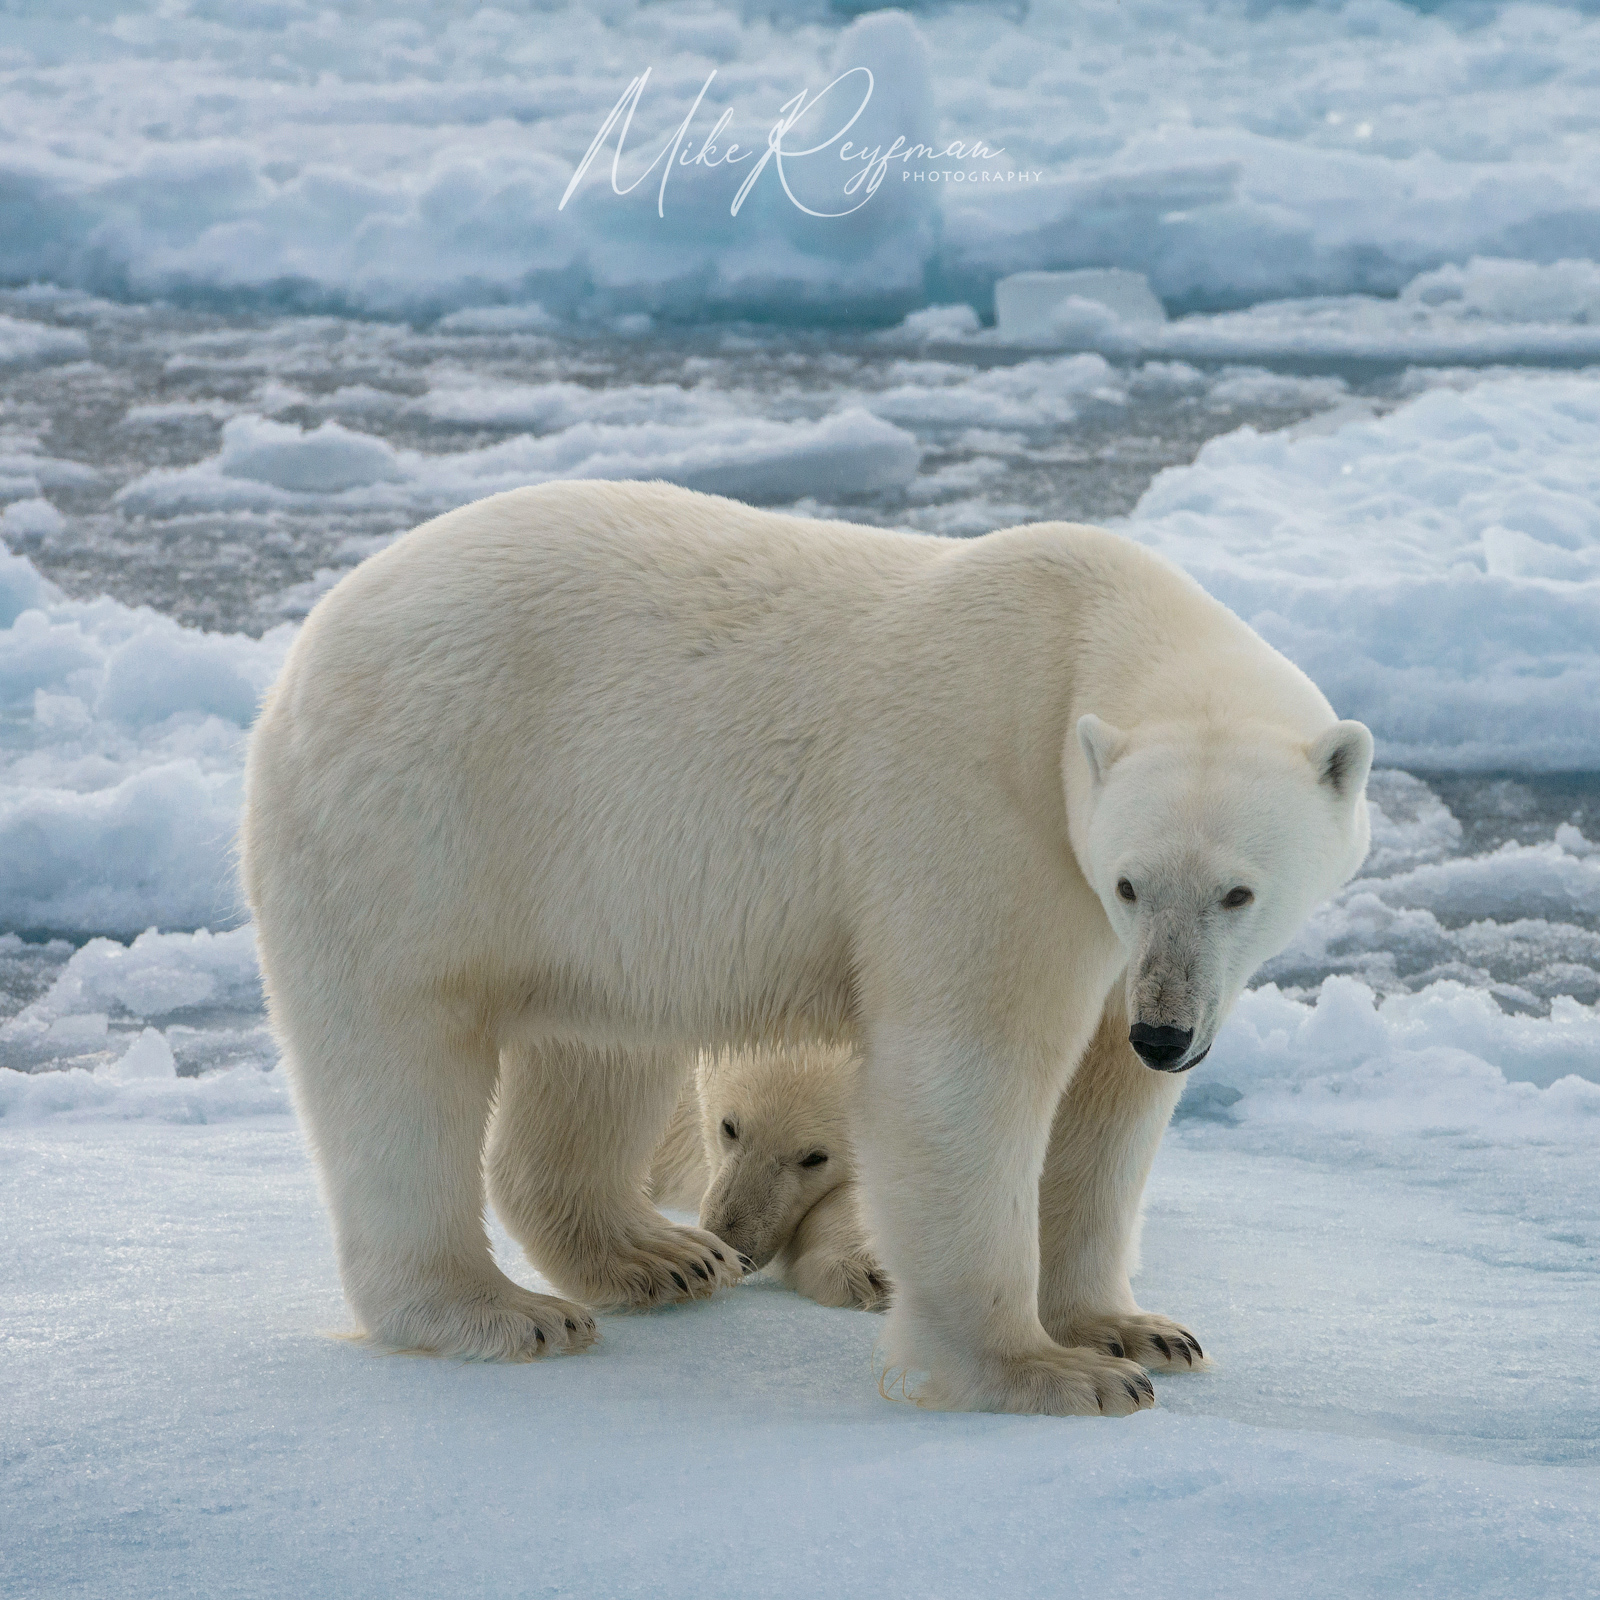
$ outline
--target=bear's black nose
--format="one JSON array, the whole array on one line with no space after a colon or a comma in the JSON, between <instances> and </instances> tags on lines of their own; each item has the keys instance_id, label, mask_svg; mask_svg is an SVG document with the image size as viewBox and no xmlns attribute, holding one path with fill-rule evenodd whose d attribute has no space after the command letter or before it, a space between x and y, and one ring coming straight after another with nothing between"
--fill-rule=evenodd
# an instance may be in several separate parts
<instances>
[{"instance_id":1,"label":"bear's black nose","mask_svg":"<svg viewBox=\"0 0 1600 1600\"><path fill-rule=\"evenodd\" d=\"M1173 1071L1192 1043L1193 1031L1163 1025L1157 1026L1136 1022L1130 1029L1129 1043L1146 1065L1156 1070Z\"/></svg>"}]
</instances>

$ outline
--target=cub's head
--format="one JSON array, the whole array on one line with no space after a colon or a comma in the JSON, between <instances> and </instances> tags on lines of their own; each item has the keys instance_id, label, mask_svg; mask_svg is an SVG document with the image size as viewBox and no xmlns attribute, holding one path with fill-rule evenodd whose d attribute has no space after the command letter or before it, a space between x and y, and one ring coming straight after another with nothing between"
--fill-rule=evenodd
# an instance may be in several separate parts
<instances>
[{"instance_id":1,"label":"cub's head","mask_svg":"<svg viewBox=\"0 0 1600 1600\"><path fill-rule=\"evenodd\" d=\"M848 1133L856 1060L849 1050L797 1047L790 1050L757 1049L702 1058L699 1071L704 1140L711 1177L701 1205L700 1225L751 1259L757 1268L765 1265L790 1241L802 1219L825 1194L854 1176L853 1152Z\"/></svg>"},{"instance_id":2,"label":"cub's head","mask_svg":"<svg viewBox=\"0 0 1600 1600\"><path fill-rule=\"evenodd\" d=\"M1314 905L1349 879L1365 857L1370 837L1365 786L1373 755L1373 737L1361 722L1339 721L1308 744L1266 724L1229 729L1157 726L1130 736L1089 714L1077 723L1077 740L1088 766L1087 811L1075 818L1074 841L1079 860L1128 955L1126 1002L1131 1045L1149 1067L1184 1072L1204 1058L1225 1016L1255 969L1288 944Z\"/></svg>"}]
</instances>

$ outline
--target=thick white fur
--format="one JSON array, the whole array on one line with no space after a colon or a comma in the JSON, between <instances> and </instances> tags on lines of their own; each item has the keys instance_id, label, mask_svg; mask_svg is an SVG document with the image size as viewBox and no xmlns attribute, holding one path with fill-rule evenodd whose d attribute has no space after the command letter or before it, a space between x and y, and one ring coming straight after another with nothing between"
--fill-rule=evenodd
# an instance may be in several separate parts
<instances>
[{"instance_id":1,"label":"thick white fur","mask_svg":"<svg viewBox=\"0 0 1600 1600\"><path fill-rule=\"evenodd\" d=\"M929 1405L1017 1412L1131 1411L1151 1399L1143 1370L1083 1338L1134 1316L1126 1272L1144 1172L1176 1093L1175 1081L1109 1049L1090 1090L1062 1095L1107 1012L1193 1030L1196 1059L1249 974L1364 855L1370 734L1335 715L1307 678L1173 567L1128 541L1091 529L1049 523L958 542L773 514L658 484L559 483L493 497L425 524L344 578L307 619L251 739L243 854L270 1002L322 1181L349 1303L374 1341L486 1358L531 1355L591 1338L585 1304L642 1304L706 1291L740 1274L713 1236L667 1223L644 1199L651 1157L697 1050L811 1039L860 1048L864 1064L856 1143L870 1234L894 1285L883 1350ZM493 1267L482 1224L485 1169L495 1207L566 1301L521 1291ZM1073 1121L1040 1188L1052 1116ZM1256 897L1236 912L1218 898L1240 884Z\"/></svg>"},{"instance_id":2,"label":"thick white fur","mask_svg":"<svg viewBox=\"0 0 1600 1600\"><path fill-rule=\"evenodd\" d=\"M824 1305L880 1309L887 1304L888 1281L867 1243L856 1176L852 1136L859 1061L852 1048L810 1045L702 1053L693 1079L686 1084L652 1163L649 1196L659 1204L698 1211L701 1226L738 1250L756 1271L770 1264L781 1282Z\"/></svg>"}]
</instances>

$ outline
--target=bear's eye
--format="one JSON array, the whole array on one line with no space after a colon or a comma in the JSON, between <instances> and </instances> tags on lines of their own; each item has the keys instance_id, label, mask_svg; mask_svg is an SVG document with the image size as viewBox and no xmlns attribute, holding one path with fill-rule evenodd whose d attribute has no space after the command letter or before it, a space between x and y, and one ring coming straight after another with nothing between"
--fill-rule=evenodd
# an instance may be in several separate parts
<instances>
[{"instance_id":1,"label":"bear's eye","mask_svg":"<svg viewBox=\"0 0 1600 1600\"><path fill-rule=\"evenodd\" d=\"M1222 901L1224 907L1230 909L1237 909L1249 904L1254 898L1251 890L1240 885L1229 891Z\"/></svg>"},{"instance_id":2,"label":"bear's eye","mask_svg":"<svg viewBox=\"0 0 1600 1600\"><path fill-rule=\"evenodd\" d=\"M737 1141L738 1137L737 1128L731 1120L725 1119L721 1125L721 1132L731 1141Z\"/></svg>"},{"instance_id":3,"label":"bear's eye","mask_svg":"<svg viewBox=\"0 0 1600 1600\"><path fill-rule=\"evenodd\" d=\"M1116 887L1119 898L1130 904L1136 902L1136 894L1130 881L1126 877L1119 879Z\"/></svg>"},{"instance_id":4,"label":"bear's eye","mask_svg":"<svg viewBox=\"0 0 1600 1600\"><path fill-rule=\"evenodd\" d=\"M826 1163L829 1158L827 1153L823 1151L813 1151L803 1158L800 1164L803 1168L814 1168Z\"/></svg>"}]
</instances>

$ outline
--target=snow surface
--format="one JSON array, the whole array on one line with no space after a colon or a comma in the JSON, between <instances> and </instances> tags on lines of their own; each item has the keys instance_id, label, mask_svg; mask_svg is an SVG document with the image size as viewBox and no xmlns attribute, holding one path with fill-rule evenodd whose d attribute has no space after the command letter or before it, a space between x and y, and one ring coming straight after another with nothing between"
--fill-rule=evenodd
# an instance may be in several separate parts
<instances>
[{"instance_id":1,"label":"snow surface","mask_svg":"<svg viewBox=\"0 0 1600 1600\"><path fill-rule=\"evenodd\" d=\"M0 1171L9 1226L0 1239L6 1472L0 1478L0 1589L9 1594L381 1594L449 1590L500 1594L737 1595L820 1587L846 1595L1189 1594L1205 1596L1578 1595L1600 1574L1600 1523L1592 1516L1600 1395L1597 1365L1600 1083L1566 1076L1545 1089L1507 1081L1495 1061L1528 1058L1461 995L1455 1020L1430 1020L1335 978L1313 1007L1266 991L1247 996L1187 1096L1150 1185L1140 1296L1194 1326L1218 1364L1213 1374L1158 1379L1159 1411L1119 1422L934 1416L879 1398L872 1376L873 1317L817 1307L760 1280L705 1306L601 1321L603 1342L585 1356L508 1369L374 1356L328 1335L347 1325L315 1186L276 1072L245 1066L195 1079L172 1077L152 1026L108 1070L0 1074ZM1572 1014L1519 1020L1545 1072L1569 1056L1594 1068L1600 1019ZM524 1282L538 1282L497 1232L502 1262Z\"/></svg>"},{"instance_id":2,"label":"snow surface","mask_svg":"<svg viewBox=\"0 0 1600 1600\"><path fill-rule=\"evenodd\" d=\"M1526 4L1411 7L1385 0L1316 5L1040 0L1024 9L963 4L849 19L817 0L735 7L694 0L440 8L415 0L339 13L305 0L105 4L87 15L40 0L9 6L0 60L0 179L9 195L0 281L44 279L118 293L269 296L333 306L457 309L509 301L574 316L746 314L852 320L898 316L932 298L988 306L995 278L1026 269L1114 266L1143 272L1168 304L1220 308L1296 294L1396 293L1419 273L1479 256L1552 264L1600 255L1600 20L1588 9ZM785 101L861 66L874 72L873 96L850 134L859 151L923 140L939 159L889 163L886 181L849 217L814 217L856 204L844 185L866 167L831 148L787 164L792 201L767 166L736 217L731 204L754 163L713 166L695 160L724 108L732 115L714 156L762 149ZM618 97L648 69L613 192L614 135L563 209L562 194ZM859 72L795 130L823 140L843 122ZM685 155L662 192L659 157L689 115ZM949 156L951 140L1004 152L988 160Z\"/></svg>"}]
</instances>

